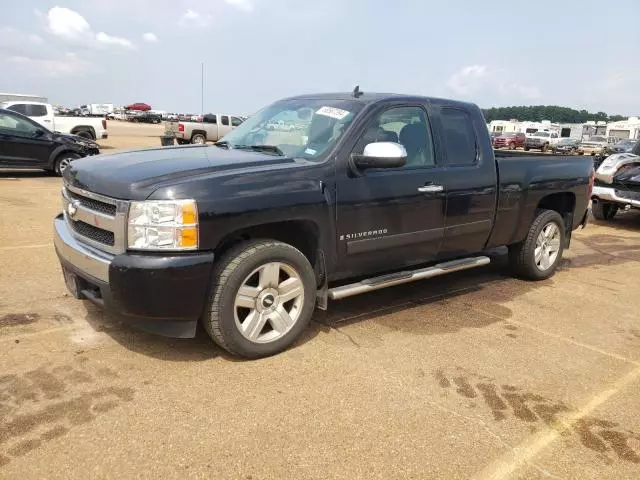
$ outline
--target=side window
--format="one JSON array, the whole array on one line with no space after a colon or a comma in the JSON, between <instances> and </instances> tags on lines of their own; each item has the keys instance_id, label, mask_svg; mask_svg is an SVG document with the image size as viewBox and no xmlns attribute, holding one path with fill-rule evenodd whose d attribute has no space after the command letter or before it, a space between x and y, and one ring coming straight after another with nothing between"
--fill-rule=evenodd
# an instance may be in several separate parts
<instances>
[{"instance_id":1,"label":"side window","mask_svg":"<svg viewBox=\"0 0 640 480\"><path fill-rule=\"evenodd\" d=\"M206 123L213 124L217 124L217 120L216 115L210 114L206 114L203 118L203 122Z\"/></svg>"},{"instance_id":2,"label":"side window","mask_svg":"<svg viewBox=\"0 0 640 480\"><path fill-rule=\"evenodd\" d=\"M25 115L28 115L27 110L27 105L25 104L15 104L11 106L6 109L9 110Z\"/></svg>"},{"instance_id":3,"label":"side window","mask_svg":"<svg viewBox=\"0 0 640 480\"><path fill-rule=\"evenodd\" d=\"M445 108L441 110L441 117L444 135L445 149L449 165L472 165L476 163L477 151L477 146L476 137L471 118L466 111L452 108Z\"/></svg>"},{"instance_id":4,"label":"side window","mask_svg":"<svg viewBox=\"0 0 640 480\"><path fill-rule=\"evenodd\" d=\"M36 105L28 104L27 107L28 116L33 117L43 117L47 115L47 110L45 106L43 105Z\"/></svg>"},{"instance_id":5,"label":"side window","mask_svg":"<svg viewBox=\"0 0 640 480\"><path fill-rule=\"evenodd\" d=\"M435 165L435 158L430 127L426 113L421 107L415 106L411 107L394 107L384 111L375 118L371 122L358 143L356 151L362 153L366 144L377 142L393 142L402 144L407 152L407 162L403 168L418 167L430 167Z\"/></svg>"},{"instance_id":6,"label":"side window","mask_svg":"<svg viewBox=\"0 0 640 480\"><path fill-rule=\"evenodd\" d=\"M222 116L221 118L221 122L223 126L229 126L230 122L229 121L229 117L227 116Z\"/></svg>"},{"instance_id":7,"label":"side window","mask_svg":"<svg viewBox=\"0 0 640 480\"><path fill-rule=\"evenodd\" d=\"M232 126L236 127L242 124L243 123L241 119L237 117L231 117L231 122Z\"/></svg>"},{"instance_id":8,"label":"side window","mask_svg":"<svg viewBox=\"0 0 640 480\"><path fill-rule=\"evenodd\" d=\"M15 116L0 113L0 129L11 134L23 136L30 136L34 134L37 128L37 127L25 119Z\"/></svg>"}]
</instances>

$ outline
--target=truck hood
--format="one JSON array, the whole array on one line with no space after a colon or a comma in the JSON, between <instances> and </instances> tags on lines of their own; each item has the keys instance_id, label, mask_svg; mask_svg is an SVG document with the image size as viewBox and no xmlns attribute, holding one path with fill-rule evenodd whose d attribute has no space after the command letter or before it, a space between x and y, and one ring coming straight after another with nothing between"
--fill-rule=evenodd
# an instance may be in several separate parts
<instances>
[{"instance_id":1,"label":"truck hood","mask_svg":"<svg viewBox=\"0 0 640 480\"><path fill-rule=\"evenodd\" d=\"M229 150L209 145L195 146L190 146L157 148L88 157L74 161L66 170L64 175L66 183L79 188L114 198L133 200L145 200L160 186L168 186L171 182L202 175L231 170L263 170L278 165L296 163L292 158L241 150Z\"/></svg>"}]
</instances>

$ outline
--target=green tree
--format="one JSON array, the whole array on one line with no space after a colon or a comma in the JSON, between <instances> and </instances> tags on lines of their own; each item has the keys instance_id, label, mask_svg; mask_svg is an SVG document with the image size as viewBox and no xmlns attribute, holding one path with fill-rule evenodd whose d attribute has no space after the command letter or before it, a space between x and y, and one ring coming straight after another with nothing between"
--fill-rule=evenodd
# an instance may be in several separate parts
<instances>
[{"instance_id":1,"label":"green tree","mask_svg":"<svg viewBox=\"0 0 640 480\"><path fill-rule=\"evenodd\" d=\"M487 121L516 119L519 121L534 121L539 122L543 120L548 120L554 123L584 123L588 121L617 121L626 119L627 117L619 115L609 115L604 112L591 113L586 110L577 110L566 107L556 106L535 105L533 106L521 106L495 107L482 110Z\"/></svg>"}]
</instances>

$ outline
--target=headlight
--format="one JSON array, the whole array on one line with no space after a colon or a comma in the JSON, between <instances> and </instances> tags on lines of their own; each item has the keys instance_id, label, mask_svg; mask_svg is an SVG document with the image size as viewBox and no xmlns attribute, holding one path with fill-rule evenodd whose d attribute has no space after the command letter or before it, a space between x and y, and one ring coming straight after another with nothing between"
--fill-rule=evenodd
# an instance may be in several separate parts
<instances>
[{"instance_id":1,"label":"headlight","mask_svg":"<svg viewBox=\"0 0 640 480\"><path fill-rule=\"evenodd\" d=\"M198 248L198 215L196 202L192 200L178 200L174 201L152 201L132 202L129 209L128 226L128 248L138 250L193 250Z\"/></svg>"}]
</instances>

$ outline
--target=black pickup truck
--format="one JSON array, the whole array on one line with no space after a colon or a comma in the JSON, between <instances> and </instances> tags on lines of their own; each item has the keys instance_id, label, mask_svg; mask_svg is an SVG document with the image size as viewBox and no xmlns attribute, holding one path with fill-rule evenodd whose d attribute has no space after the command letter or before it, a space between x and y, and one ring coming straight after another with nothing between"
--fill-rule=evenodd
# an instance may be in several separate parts
<instances>
[{"instance_id":1,"label":"black pickup truck","mask_svg":"<svg viewBox=\"0 0 640 480\"><path fill-rule=\"evenodd\" d=\"M55 246L69 290L77 297L90 300L128 319L141 328L168 336L191 337L200 321L215 342L233 354L253 358L274 354L290 346L307 325L316 306L325 310L328 302L390 286L489 264L488 249L508 245L514 274L537 281L553 275L574 230L585 223L594 178L591 158L504 153L496 159L482 113L476 105L455 101L399 95L354 92L350 94L325 94L288 98L266 107L214 145L150 149L76 161L65 172L62 193L64 210L55 220ZM266 127L275 122L288 124L278 132Z\"/></svg>"}]
</instances>

